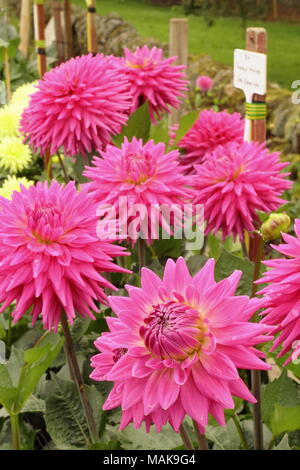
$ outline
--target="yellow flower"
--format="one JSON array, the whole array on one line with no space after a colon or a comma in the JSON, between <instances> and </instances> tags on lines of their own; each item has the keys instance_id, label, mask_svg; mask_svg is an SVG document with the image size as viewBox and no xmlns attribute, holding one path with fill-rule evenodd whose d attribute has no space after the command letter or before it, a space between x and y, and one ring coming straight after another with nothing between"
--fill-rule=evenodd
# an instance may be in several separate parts
<instances>
[{"instance_id":1,"label":"yellow flower","mask_svg":"<svg viewBox=\"0 0 300 470\"><path fill-rule=\"evenodd\" d=\"M3 198L11 199L11 198L13 191L17 191L20 192L20 186L21 184L27 188L34 184L34 182L29 180L25 177L19 178L15 176L8 176L7 178L0 189L0 196L5 197Z\"/></svg>"},{"instance_id":2,"label":"yellow flower","mask_svg":"<svg viewBox=\"0 0 300 470\"><path fill-rule=\"evenodd\" d=\"M22 143L21 139L17 137L4 137L0 142L0 167L12 173L16 173L24 169L29 167L32 157L31 151L28 145Z\"/></svg>"},{"instance_id":3,"label":"yellow flower","mask_svg":"<svg viewBox=\"0 0 300 470\"><path fill-rule=\"evenodd\" d=\"M32 82L28 83L22 85L16 89L12 96L11 103L18 106L22 111L28 106L30 98L30 96L38 90L36 87L37 81Z\"/></svg>"},{"instance_id":4,"label":"yellow flower","mask_svg":"<svg viewBox=\"0 0 300 470\"><path fill-rule=\"evenodd\" d=\"M0 140L4 137L11 137L15 136L15 137L19 135L18 126L19 128L19 122L20 116L22 111L20 111L19 107L13 104L10 104L0 108Z\"/></svg>"}]
</instances>

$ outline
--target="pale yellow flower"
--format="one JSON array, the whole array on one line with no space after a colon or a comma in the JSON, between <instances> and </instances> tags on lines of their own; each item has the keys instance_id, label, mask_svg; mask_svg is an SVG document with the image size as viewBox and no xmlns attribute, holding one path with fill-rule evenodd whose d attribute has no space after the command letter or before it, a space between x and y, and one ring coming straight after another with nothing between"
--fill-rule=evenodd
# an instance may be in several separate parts
<instances>
[{"instance_id":1,"label":"pale yellow flower","mask_svg":"<svg viewBox=\"0 0 300 470\"><path fill-rule=\"evenodd\" d=\"M18 130L21 112L18 106L13 104L10 104L0 108L0 140L4 137L15 137L20 134Z\"/></svg>"},{"instance_id":2,"label":"pale yellow flower","mask_svg":"<svg viewBox=\"0 0 300 470\"><path fill-rule=\"evenodd\" d=\"M13 174L23 170L29 167L31 163L32 157L31 151L29 145L23 144L21 139L17 137L4 137L0 142L0 167L3 169L8 171Z\"/></svg>"},{"instance_id":3,"label":"pale yellow flower","mask_svg":"<svg viewBox=\"0 0 300 470\"><path fill-rule=\"evenodd\" d=\"M11 198L13 191L17 191L20 192L20 186L21 184L27 188L34 184L34 181L29 180L25 177L19 178L15 176L8 176L6 180L4 181L2 186L0 189L0 196L5 197L3 198L11 199Z\"/></svg>"},{"instance_id":4,"label":"pale yellow flower","mask_svg":"<svg viewBox=\"0 0 300 470\"><path fill-rule=\"evenodd\" d=\"M37 81L36 81L24 84L17 88L13 94L11 99L11 103L18 106L18 107L22 108L22 111L28 106L30 98L30 96L38 90L36 87Z\"/></svg>"}]
</instances>

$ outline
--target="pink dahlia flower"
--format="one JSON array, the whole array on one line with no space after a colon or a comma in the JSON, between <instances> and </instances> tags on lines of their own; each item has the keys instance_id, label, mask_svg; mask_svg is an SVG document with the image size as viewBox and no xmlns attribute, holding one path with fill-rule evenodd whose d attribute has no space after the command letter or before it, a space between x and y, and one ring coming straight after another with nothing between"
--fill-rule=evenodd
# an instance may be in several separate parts
<instances>
[{"instance_id":1,"label":"pink dahlia flower","mask_svg":"<svg viewBox=\"0 0 300 470\"><path fill-rule=\"evenodd\" d=\"M269 283L269 285L260 291L259 294L264 294L264 305L265 309L263 313L264 317L261 323L276 325L276 329L273 333L280 333L274 342L271 351L276 350L279 346L283 346L277 357L281 357L290 352L290 355L284 364L286 364L300 355L300 251L300 219L295 219L295 229L296 237L283 233L282 236L285 242L279 246L271 245L275 250L289 257L289 259L282 258L264 261L264 264L270 268L257 283Z\"/></svg>"},{"instance_id":2,"label":"pink dahlia flower","mask_svg":"<svg viewBox=\"0 0 300 470\"><path fill-rule=\"evenodd\" d=\"M177 145L186 151L181 160L183 164L187 166L189 172L194 172L193 165L202 163L220 145L225 145L229 143L242 143L244 139L244 122L239 113L230 114L226 111L218 112L211 110L205 110L200 113L199 117L190 129Z\"/></svg>"},{"instance_id":3,"label":"pink dahlia flower","mask_svg":"<svg viewBox=\"0 0 300 470\"><path fill-rule=\"evenodd\" d=\"M186 66L178 65L172 65L176 58L175 56L167 59L162 58L163 50L155 47L149 49L146 45L141 48L138 47L134 53L125 48L125 57L123 60L123 71L125 72L130 83L130 90L133 96L133 111L145 101L149 101L149 108L152 121L155 123L156 119L161 119L165 112L170 112L170 107L177 108L180 104L179 98L185 96L183 92L187 90L187 83L184 72Z\"/></svg>"},{"instance_id":4,"label":"pink dahlia flower","mask_svg":"<svg viewBox=\"0 0 300 470\"><path fill-rule=\"evenodd\" d=\"M4 311L12 302L16 301L16 306L12 316L16 323L30 308L33 325L41 313L44 328L57 330L62 310L66 312L69 322L73 322L76 312L83 317L95 318L91 310L99 311L94 301L106 303L106 297L103 287L115 288L100 273L123 270L112 262L112 257L124 255L123 248L115 245L110 241L99 240L96 235L96 227L98 219L96 215L97 205L85 188L78 193L73 182L65 186L53 181L49 187L47 183L40 183L27 189L23 185L20 193L14 192L11 200L0 197L0 251L1 255L0 278L0 300L3 304L0 311Z\"/></svg>"},{"instance_id":5,"label":"pink dahlia flower","mask_svg":"<svg viewBox=\"0 0 300 470\"><path fill-rule=\"evenodd\" d=\"M211 158L201 165L195 166L197 173L194 180L195 198L193 203L204 204L204 217L207 222L206 233L221 231L224 239L227 235L239 236L243 241L245 230L250 231L255 229L254 223L259 220L256 211L272 212L285 202L280 197L284 191L292 185L291 181L284 179L289 173L279 173L288 164L280 162L279 153L271 153L262 145L253 142L240 145L232 143L224 147L220 146L211 154Z\"/></svg>"},{"instance_id":6,"label":"pink dahlia flower","mask_svg":"<svg viewBox=\"0 0 300 470\"><path fill-rule=\"evenodd\" d=\"M191 278L183 257L175 262L168 260L162 280L148 268L142 268L141 288L126 286L129 297L110 296L109 303L117 317L106 317L110 332L105 333L94 343L100 352L92 358L92 378L98 381L106 380L116 382L104 405L104 410L122 406L121 430L132 421L137 429L145 421L147 431L153 422L158 432L168 421L177 433L186 414L197 422L201 433L207 424L209 412L221 425L225 425L224 408L234 408L232 394L254 403L255 399L239 376L237 368L250 369L270 369L269 365L262 361L263 353L253 348L256 344L270 340L271 336L264 336L273 328L267 325L257 324L249 321L262 302L258 299L250 299L246 296L233 296L242 273L237 271L217 284L214 279L214 259L209 260L196 276Z\"/></svg>"},{"instance_id":7,"label":"pink dahlia flower","mask_svg":"<svg viewBox=\"0 0 300 470\"><path fill-rule=\"evenodd\" d=\"M84 154L93 150L105 147L107 143L111 141L111 136L120 132L122 125L127 121L129 109L132 105L132 99L129 94L127 80L113 60L102 55L93 56L89 55L73 58L48 72L43 77L37 85L38 91L31 96L29 105L23 113L21 120L21 131L35 151L39 149L42 155L49 148L52 155L62 146L64 154L71 156L79 153Z\"/></svg>"},{"instance_id":8,"label":"pink dahlia flower","mask_svg":"<svg viewBox=\"0 0 300 470\"><path fill-rule=\"evenodd\" d=\"M196 85L201 91L205 92L209 91L212 87L213 83L213 81L209 76L203 75L201 77L200 75L196 81Z\"/></svg>"},{"instance_id":9,"label":"pink dahlia flower","mask_svg":"<svg viewBox=\"0 0 300 470\"><path fill-rule=\"evenodd\" d=\"M144 145L142 141L135 138L130 142L126 138L121 148L108 145L106 151L101 153L102 158L95 157L93 161L94 166L86 168L84 175L90 179L89 188L94 194L95 199L104 207L108 204L115 208L118 219L123 218L122 213L121 198L127 198L128 210L126 217L129 228L135 214L129 212L138 204L143 205L139 213L143 235L146 239L158 238L158 234L155 230L155 219L157 213L154 209L154 205L164 205L168 208L173 208L175 220L182 219L183 204L191 197L192 191L185 186L192 182L191 178L183 175L183 170L178 160L179 154L177 150L166 153L164 143L156 144L151 140ZM159 218L159 223L169 234L170 224L167 211L161 211Z\"/></svg>"}]
</instances>

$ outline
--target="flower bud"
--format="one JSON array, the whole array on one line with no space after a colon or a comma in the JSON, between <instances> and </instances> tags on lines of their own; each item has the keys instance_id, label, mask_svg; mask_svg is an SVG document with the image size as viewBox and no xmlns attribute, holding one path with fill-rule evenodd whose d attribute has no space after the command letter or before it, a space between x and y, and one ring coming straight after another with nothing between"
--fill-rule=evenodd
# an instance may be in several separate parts
<instances>
[{"instance_id":1,"label":"flower bud","mask_svg":"<svg viewBox=\"0 0 300 470\"><path fill-rule=\"evenodd\" d=\"M290 218L287 214L283 213L272 213L265 222L261 225L261 234L265 240L275 240L281 237L281 232L287 232L289 228L291 222Z\"/></svg>"}]
</instances>

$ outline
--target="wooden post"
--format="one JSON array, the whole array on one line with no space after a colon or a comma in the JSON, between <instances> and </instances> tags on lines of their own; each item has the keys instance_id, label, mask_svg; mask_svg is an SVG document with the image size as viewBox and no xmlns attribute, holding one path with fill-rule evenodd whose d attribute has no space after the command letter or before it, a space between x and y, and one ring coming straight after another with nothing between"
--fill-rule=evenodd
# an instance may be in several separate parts
<instances>
[{"instance_id":1,"label":"wooden post","mask_svg":"<svg viewBox=\"0 0 300 470\"><path fill-rule=\"evenodd\" d=\"M261 406L261 371L257 370L252 370L251 372L252 392L257 400L257 403L253 405L254 413L254 446L255 450L263 450L263 432ZM265 28L247 28L246 35L246 50L266 54L267 50L267 36ZM263 143L266 141L266 119L251 120L251 140L256 142ZM260 235L256 234L250 239L249 257L257 266L258 264L257 259L257 255L261 242ZM266 95L258 95L254 94L252 102L256 102L265 103L266 99Z\"/></svg>"},{"instance_id":2,"label":"wooden post","mask_svg":"<svg viewBox=\"0 0 300 470\"><path fill-rule=\"evenodd\" d=\"M55 32L55 41L57 53L57 60L58 64L59 64L65 60L64 46L65 42L64 39L64 35L61 22L62 12L62 5L60 0L53 0L52 3L53 16L54 20Z\"/></svg>"},{"instance_id":3,"label":"wooden post","mask_svg":"<svg viewBox=\"0 0 300 470\"><path fill-rule=\"evenodd\" d=\"M44 0L34 0L34 24L35 40L37 56L39 77L42 77L47 69L46 56L45 33L45 17L44 4Z\"/></svg>"},{"instance_id":4,"label":"wooden post","mask_svg":"<svg viewBox=\"0 0 300 470\"><path fill-rule=\"evenodd\" d=\"M176 65L183 65L187 66L188 60L188 20L183 18L174 18L170 20L169 48L169 57L177 56ZM173 125L178 123L181 115L182 110L182 106L178 109L173 110L170 116L170 124Z\"/></svg>"},{"instance_id":5,"label":"wooden post","mask_svg":"<svg viewBox=\"0 0 300 470\"><path fill-rule=\"evenodd\" d=\"M87 6L87 44L88 52L93 54L97 54L98 50L97 39L95 22L96 6L96 1L94 0L86 0Z\"/></svg>"},{"instance_id":6,"label":"wooden post","mask_svg":"<svg viewBox=\"0 0 300 470\"><path fill-rule=\"evenodd\" d=\"M31 23L31 0L22 0L21 6L20 23L20 40L19 49L25 58L26 57L28 56L29 43L30 39Z\"/></svg>"},{"instance_id":7,"label":"wooden post","mask_svg":"<svg viewBox=\"0 0 300 470\"><path fill-rule=\"evenodd\" d=\"M266 54L267 50L267 36L265 28L247 28L246 37L246 50L254 52L262 53ZM252 120L251 140L256 141L261 143L265 142L266 138L266 119L260 119L256 120ZM259 102L263 103L267 100L265 95L256 95L256 93L253 97L253 102Z\"/></svg>"},{"instance_id":8,"label":"wooden post","mask_svg":"<svg viewBox=\"0 0 300 470\"><path fill-rule=\"evenodd\" d=\"M273 18L276 22L278 19L278 2L277 0L273 0Z\"/></svg>"},{"instance_id":9,"label":"wooden post","mask_svg":"<svg viewBox=\"0 0 300 470\"><path fill-rule=\"evenodd\" d=\"M64 5L63 9L64 15L65 39L65 49L64 53L65 57L66 60L70 59L73 55L73 36L72 29L71 14L71 10L70 1L68 0L64 0Z\"/></svg>"}]
</instances>

